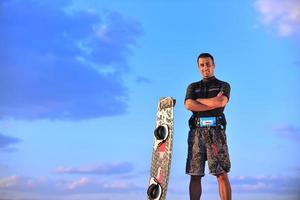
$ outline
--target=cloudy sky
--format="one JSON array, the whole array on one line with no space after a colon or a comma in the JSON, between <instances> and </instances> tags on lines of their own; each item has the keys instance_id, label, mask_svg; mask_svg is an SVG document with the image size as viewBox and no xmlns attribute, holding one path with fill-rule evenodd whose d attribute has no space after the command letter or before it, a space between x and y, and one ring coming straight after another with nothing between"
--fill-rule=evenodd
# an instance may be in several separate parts
<instances>
[{"instance_id":1,"label":"cloudy sky","mask_svg":"<svg viewBox=\"0 0 300 200\"><path fill-rule=\"evenodd\" d=\"M121 0L69 0L0 0L0 200L136 200L145 199L150 167L157 102L160 96L171 96L177 99L175 111L175 131L170 181L167 199L173 200L188 199L188 188L189 178L185 173L185 163L187 151L187 121L190 115L183 105L187 85L200 79L195 60L200 52L210 52L215 56L217 78L231 83L231 99L225 111L228 123L227 134L232 164L230 175L234 199L247 200L297 200L300 196L300 162L298 154L300 143L299 103L300 57L300 2L296 0L251 0L245 1L233 0L228 2L192 0L188 1L144 1L130 0L125 3ZM203 180L203 199L213 200L218 198L217 181L207 173Z\"/></svg>"}]
</instances>

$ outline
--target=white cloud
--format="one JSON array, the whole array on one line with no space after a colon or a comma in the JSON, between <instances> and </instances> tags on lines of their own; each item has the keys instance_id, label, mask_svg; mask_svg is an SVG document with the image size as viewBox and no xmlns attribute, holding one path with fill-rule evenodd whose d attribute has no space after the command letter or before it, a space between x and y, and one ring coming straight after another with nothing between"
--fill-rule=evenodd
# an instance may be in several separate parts
<instances>
[{"instance_id":1,"label":"white cloud","mask_svg":"<svg viewBox=\"0 0 300 200\"><path fill-rule=\"evenodd\" d=\"M271 185L263 182L256 182L258 183L250 184L243 184L239 185L236 187L238 190L249 191L266 190L271 189L272 187Z\"/></svg>"},{"instance_id":2,"label":"white cloud","mask_svg":"<svg viewBox=\"0 0 300 200\"><path fill-rule=\"evenodd\" d=\"M293 140L293 141L297 141L300 142L300 129L292 125L288 124L281 124L277 125L274 125L272 128L272 129L278 136Z\"/></svg>"},{"instance_id":3,"label":"white cloud","mask_svg":"<svg viewBox=\"0 0 300 200\"><path fill-rule=\"evenodd\" d=\"M9 176L11 177L7 177L0 179L0 188L4 188L14 186L17 182L17 176Z\"/></svg>"},{"instance_id":4,"label":"white cloud","mask_svg":"<svg viewBox=\"0 0 300 200\"><path fill-rule=\"evenodd\" d=\"M234 194L245 195L254 195L268 194L268 196L279 196L283 199L292 199L286 196L290 195L293 196L297 196L300 192L298 187L300 183L300 174L298 173L292 177L286 176L272 176L268 175L260 176L233 176L229 178L231 184L232 190ZM187 189L188 189L187 185L189 181L187 177L179 177L175 180L171 180L169 187L169 191L174 194L187 194ZM218 184L216 178L212 176L205 176L202 181L203 185L202 187L203 193L208 194L213 194L218 193ZM255 198L246 198L249 199L257 199ZM268 199L273 199L271 198L265 198Z\"/></svg>"},{"instance_id":5,"label":"white cloud","mask_svg":"<svg viewBox=\"0 0 300 200\"><path fill-rule=\"evenodd\" d=\"M276 27L275 28L280 36L289 36L300 33L300 1L298 0L258 0L254 3L256 8L260 14L261 23L266 26Z\"/></svg>"},{"instance_id":6,"label":"white cloud","mask_svg":"<svg viewBox=\"0 0 300 200\"><path fill-rule=\"evenodd\" d=\"M112 183L106 184L105 183L104 188L109 189L129 189L130 187L131 186L127 183L125 182L116 182Z\"/></svg>"},{"instance_id":7,"label":"white cloud","mask_svg":"<svg viewBox=\"0 0 300 200\"><path fill-rule=\"evenodd\" d=\"M0 178L0 194L6 194L6 199L15 199L17 195L23 198L18 198L18 200L23 200L27 199L36 200L60 200L62 199L67 200L84 199L88 200L105 199L109 200L141 199L137 197L145 196L146 184L140 184L123 179L108 179L106 180L93 177L82 177L66 180L56 180L45 177L36 178L16 176L11 176ZM300 178L298 174L293 177L273 176L258 176L254 177L244 176L236 176L230 178L232 189L238 199L239 196L248 195L256 195L258 196L265 195L267 199L274 199L269 197L275 196L279 199L297 199L299 192L299 188ZM169 190L169 194L176 195L188 195L187 190L187 180L183 181L182 178L175 180L173 179ZM214 177L210 176L203 180L203 184L204 192L209 195L217 193L217 183ZM264 199L262 198L252 198L255 199ZM26 198L22 195L26 194ZM93 197L89 196L93 193Z\"/></svg>"},{"instance_id":8,"label":"white cloud","mask_svg":"<svg viewBox=\"0 0 300 200\"><path fill-rule=\"evenodd\" d=\"M75 180L75 181L69 183L67 187L68 189L73 190L74 190L80 187L85 186L90 183L90 180L88 178L84 177L80 178L79 180Z\"/></svg>"},{"instance_id":9,"label":"white cloud","mask_svg":"<svg viewBox=\"0 0 300 200\"><path fill-rule=\"evenodd\" d=\"M109 11L104 12L90 9L83 9L67 12L63 9L73 4L70 0L60 1L56 0L46 1L26 0L28 1L10 0L0 4L1 19L0 26L0 91L1 95L0 108L0 118L31 119L53 119L74 120L87 119L124 114L127 110L127 100L129 96L129 92L123 77L128 74L130 67L127 60L133 53L133 48L137 43L137 38L143 34L142 28L140 23L117 12Z\"/></svg>"},{"instance_id":10,"label":"white cloud","mask_svg":"<svg viewBox=\"0 0 300 200\"><path fill-rule=\"evenodd\" d=\"M123 193L135 191L141 191L144 189L129 181L125 180L107 179L107 180L95 178L82 177L71 179L72 180L51 179L47 177L34 177L12 176L0 178L0 193L9 191L22 192L26 192L34 194L42 194L47 195L51 194L56 195L69 195L76 194L99 193L116 193L114 192Z\"/></svg>"},{"instance_id":11,"label":"white cloud","mask_svg":"<svg viewBox=\"0 0 300 200\"><path fill-rule=\"evenodd\" d=\"M291 177L285 176L287 177L279 176L263 176L249 177L245 176L241 177L240 176L234 177L231 178L232 188L237 192L245 193L249 192L256 193L264 193L283 194L281 195L288 194L293 194L297 195L299 191L298 186L300 182L300 176L298 175L293 176L295 177Z\"/></svg>"},{"instance_id":12,"label":"white cloud","mask_svg":"<svg viewBox=\"0 0 300 200\"><path fill-rule=\"evenodd\" d=\"M113 163L104 163L96 165L85 166L75 167L58 167L55 171L56 173L63 174L103 174L107 175L112 174L122 174L132 172L133 168L132 164L131 163L123 162L117 162Z\"/></svg>"}]
</instances>

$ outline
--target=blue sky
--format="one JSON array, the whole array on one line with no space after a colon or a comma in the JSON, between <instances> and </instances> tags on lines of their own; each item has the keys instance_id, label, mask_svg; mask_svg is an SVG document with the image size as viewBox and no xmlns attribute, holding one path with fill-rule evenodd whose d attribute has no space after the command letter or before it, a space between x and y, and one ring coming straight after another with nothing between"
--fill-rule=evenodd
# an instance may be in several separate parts
<instances>
[{"instance_id":1,"label":"blue sky","mask_svg":"<svg viewBox=\"0 0 300 200\"><path fill-rule=\"evenodd\" d=\"M215 56L217 78L231 83L231 99L225 110L228 123L227 134L232 164L230 175L234 199L246 200L255 199L295 200L299 198L300 168L299 153L300 135L298 90L300 63L299 49L300 23L300 1L258 0L221 2L217 1L139 1L133 0L126 2L119 0L70 1L2 0L0 6L0 199L13 200L74 200L78 199L95 200L134 200L145 199L150 167L157 102L160 96L171 96L177 99L175 110L175 131L170 181L167 199L188 199L188 186L189 178L185 173L185 163L187 151L187 121L190 115L183 105L186 87L201 78L197 70L196 59L200 52L210 52ZM207 174L203 180L203 199L213 200L218 198L216 179Z\"/></svg>"}]
</instances>

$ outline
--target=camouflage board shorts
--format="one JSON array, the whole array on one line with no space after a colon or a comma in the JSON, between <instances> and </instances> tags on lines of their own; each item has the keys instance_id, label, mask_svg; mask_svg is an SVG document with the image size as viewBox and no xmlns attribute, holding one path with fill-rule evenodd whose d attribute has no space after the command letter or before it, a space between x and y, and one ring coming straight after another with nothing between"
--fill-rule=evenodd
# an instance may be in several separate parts
<instances>
[{"instance_id":1,"label":"camouflage board shorts","mask_svg":"<svg viewBox=\"0 0 300 200\"><path fill-rule=\"evenodd\" d=\"M189 131L188 142L188 153L186 165L186 173L190 175L195 175L204 176L205 162L208 161L208 166L210 174L214 175L218 175L224 172L229 172L231 164L230 162L227 144L226 137L225 129L222 129L218 127L205 127L203 128L194 128Z\"/></svg>"}]
</instances>

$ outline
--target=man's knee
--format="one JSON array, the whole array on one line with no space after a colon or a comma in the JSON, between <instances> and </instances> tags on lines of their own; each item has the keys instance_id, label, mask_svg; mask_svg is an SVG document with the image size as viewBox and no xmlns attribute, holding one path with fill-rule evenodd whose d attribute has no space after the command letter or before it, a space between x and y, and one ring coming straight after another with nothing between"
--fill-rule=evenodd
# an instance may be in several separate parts
<instances>
[{"instance_id":1,"label":"man's knee","mask_svg":"<svg viewBox=\"0 0 300 200\"><path fill-rule=\"evenodd\" d=\"M218 175L217 174L217 178L219 182L228 182L229 180L228 181L228 176L226 172L223 173Z\"/></svg>"},{"instance_id":2,"label":"man's knee","mask_svg":"<svg viewBox=\"0 0 300 200\"><path fill-rule=\"evenodd\" d=\"M191 181L194 182L200 182L201 180L201 176L195 175L191 175Z\"/></svg>"}]
</instances>

